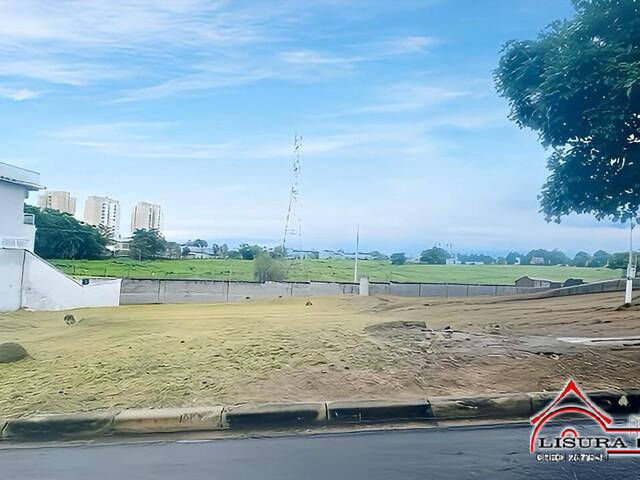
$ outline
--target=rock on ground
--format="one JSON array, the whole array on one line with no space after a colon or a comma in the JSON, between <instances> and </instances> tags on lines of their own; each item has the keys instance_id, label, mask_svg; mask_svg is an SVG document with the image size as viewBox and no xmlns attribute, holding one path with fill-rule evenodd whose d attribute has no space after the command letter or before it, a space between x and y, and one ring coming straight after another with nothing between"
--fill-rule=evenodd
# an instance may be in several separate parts
<instances>
[{"instance_id":1,"label":"rock on ground","mask_svg":"<svg viewBox=\"0 0 640 480\"><path fill-rule=\"evenodd\" d=\"M14 342L8 342L0 344L0 363L11 363L16 362L25 358L29 355L26 349L19 344Z\"/></svg>"}]
</instances>

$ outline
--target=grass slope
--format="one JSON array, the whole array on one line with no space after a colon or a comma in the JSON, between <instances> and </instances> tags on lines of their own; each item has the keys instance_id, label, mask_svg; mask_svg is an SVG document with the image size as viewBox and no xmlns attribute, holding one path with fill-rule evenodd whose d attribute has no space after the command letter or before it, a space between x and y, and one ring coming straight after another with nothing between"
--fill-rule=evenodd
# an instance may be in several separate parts
<instances>
[{"instance_id":1,"label":"grass slope","mask_svg":"<svg viewBox=\"0 0 640 480\"><path fill-rule=\"evenodd\" d=\"M570 278L581 278L586 281L595 281L621 277L621 271L604 268L592 268L545 266L471 265L432 265L410 264L394 266L387 261L360 261L360 272L368 276L373 281L474 283L494 284L512 284L516 278L526 275L560 281ZM108 260L50 260L55 265L70 275L87 276L106 276L136 278L161 278L253 280L253 261L222 259L206 259L137 261L128 259L110 259ZM349 282L353 280L353 261L343 260L296 260L288 262L288 280L312 280Z\"/></svg>"}]
</instances>

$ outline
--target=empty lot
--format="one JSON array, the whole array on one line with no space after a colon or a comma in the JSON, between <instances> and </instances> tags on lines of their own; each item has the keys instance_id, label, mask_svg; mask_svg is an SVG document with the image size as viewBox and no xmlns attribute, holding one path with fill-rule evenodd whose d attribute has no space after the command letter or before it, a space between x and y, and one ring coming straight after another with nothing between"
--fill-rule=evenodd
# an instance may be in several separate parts
<instances>
[{"instance_id":1,"label":"empty lot","mask_svg":"<svg viewBox=\"0 0 640 480\"><path fill-rule=\"evenodd\" d=\"M74 310L76 325L66 325L63 312L20 312L0 315L0 341L20 341L32 356L15 364L0 364L0 415L40 412L82 411L105 408L178 406L251 402L394 398L415 398L434 395L527 391L559 388L570 375L589 388L640 386L640 347L620 342L614 345L582 345L560 341L558 337L640 336L640 309L618 310L621 294L595 294L557 299L523 300L496 298L447 299L374 297L342 297L302 298L233 304L148 305Z\"/></svg>"}]
</instances>

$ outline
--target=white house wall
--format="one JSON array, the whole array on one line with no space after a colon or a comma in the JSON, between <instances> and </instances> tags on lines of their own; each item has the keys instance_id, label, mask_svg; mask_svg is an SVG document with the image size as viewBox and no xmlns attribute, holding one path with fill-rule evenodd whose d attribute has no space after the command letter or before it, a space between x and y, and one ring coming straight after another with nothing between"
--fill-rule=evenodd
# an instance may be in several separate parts
<instances>
[{"instance_id":1,"label":"white house wall","mask_svg":"<svg viewBox=\"0 0 640 480\"><path fill-rule=\"evenodd\" d=\"M22 268L24 259L25 251L16 249L4 249L0 248L0 311L13 311L21 308L21 296Z\"/></svg>"}]
</instances>

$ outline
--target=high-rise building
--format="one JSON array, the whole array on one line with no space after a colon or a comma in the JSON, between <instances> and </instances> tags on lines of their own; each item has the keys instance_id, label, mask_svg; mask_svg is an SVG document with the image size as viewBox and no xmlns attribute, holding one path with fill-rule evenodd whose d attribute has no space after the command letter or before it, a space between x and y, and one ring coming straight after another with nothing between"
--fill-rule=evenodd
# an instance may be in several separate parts
<instances>
[{"instance_id":1,"label":"high-rise building","mask_svg":"<svg viewBox=\"0 0 640 480\"><path fill-rule=\"evenodd\" d=\"M120 234L120 205L118 201L108 197L90 196L86 199L84 215L84 221L88 224L96 226L102 226L111 229L115 238Z\"/></svg>"},{"instance_id":2,"label":"high-rise building","mask_svg":"<svg viewBox=\"0 0 640 480\"><path fill-rule=\"evenodd\" d=\"M76 198L71 196L69 192L61 191L46 191L38 196L38 206L41 208L48 208L75 215L76 211Z\"/></svg>"},{"instance_id":3,"label":"high-rise building","mask_svg":"<svg viewBox=\"0 0 640 480\"><path fill-rule=\"evenodd\" d=\"M138 229L145 229L150 230L152 229L160 231L162 228L162 211L160 206L144 202L138 202L132 210L131 221L131 233Z\"/></svg>"}]
</instances>

